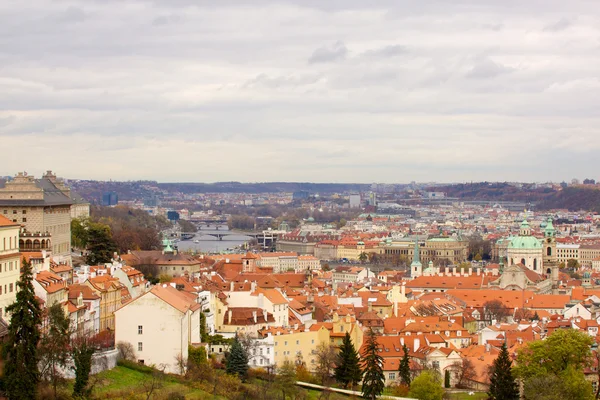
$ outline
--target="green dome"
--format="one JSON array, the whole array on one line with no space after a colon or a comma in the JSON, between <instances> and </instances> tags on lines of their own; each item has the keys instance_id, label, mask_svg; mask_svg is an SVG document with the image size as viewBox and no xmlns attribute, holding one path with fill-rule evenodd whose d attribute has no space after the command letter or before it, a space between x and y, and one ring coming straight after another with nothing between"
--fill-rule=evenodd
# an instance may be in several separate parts
<instances>
[{"instance_id":1,"label":"green dome","mask_svg":"<svg viewBox=\"0 0 600 400\"><path fill-rule=\"evenodd\" d=\"M514 249L538 249L542 247L541 241L532 236L518 236L512 238L507 248Z\"/></svg>"},{"instance_id":2,"label":"green dome","mask_svg":"<svg viewBox=\"0 0 600 400\"><path fill-rule=\"evenodd\" d=\"M584 279L590 279L591 275L587 270L585 273L584 271L583 278Z\"/></svg>"},{"instance_id":3,"label":"green dome","mask_svg":"<svg viewBox=\"0 0 600 400\"><path fill-rule=\"evenodd\" d=\"M315 221L313 217L310 217L306 220L309 222L314 222Z\"/></svg>"}]
</instances>

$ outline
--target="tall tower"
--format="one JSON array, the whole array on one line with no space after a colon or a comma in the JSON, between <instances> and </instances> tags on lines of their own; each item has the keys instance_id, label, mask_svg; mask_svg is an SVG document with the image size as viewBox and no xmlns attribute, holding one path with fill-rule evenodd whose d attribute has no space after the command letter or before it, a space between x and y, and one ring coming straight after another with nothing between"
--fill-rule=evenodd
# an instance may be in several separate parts
<instances>
[{"instance_id":1,"label":"tall tower","mask_svg":"<svg viewBox=\"0 0 600 400\"><path fill-rule=\"evenodd\" d=\"M553 292L557 293L558 287L558 276L559 268L557 260L556 234L551 217L549 217L544 231L543 254L543 270L546 276L552 280L552 284Z\"/></svg>"},{"instance_id":2,"label":"tall tower","mask_svg":"<svg viewBox=\"0 0 600 400\"><path fill-rule=\"evenodd\" d=\"M411 277L414 278L418 277L422 275L422 264L420 261L420 255L418 239L416 239L415 242L415 246L413 254L413 260L411 264Z\"/></svg>"}]
</instances>

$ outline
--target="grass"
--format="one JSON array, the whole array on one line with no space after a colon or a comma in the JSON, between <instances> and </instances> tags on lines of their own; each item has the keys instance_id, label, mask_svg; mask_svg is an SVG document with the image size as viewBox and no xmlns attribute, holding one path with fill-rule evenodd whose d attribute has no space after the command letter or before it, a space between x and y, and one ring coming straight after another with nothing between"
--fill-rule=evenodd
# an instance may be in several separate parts
<instances>
[{"instance_id":1,"label":"grass","mask_svg":"<svg viewBox=\"0 0 600 400\"><path fill-rule=\"evenodd\" d=\"M97 382L94 387L93 392L93 397L98 399L111 398L140 399L146 399L146 390L143 384L151 381L151 375L122 366L118 366L113 369L102 372L95 377ZM211 394L196 388L191 387L181 380L171 375L165 375L163 380L160 381L159 387L155 390L152 398L165 398L169 393L177 392L185 395L185 399L192 399L196 400L214 398Z\"/></svg>"},{"instance_id":2,"label":"grass","mask_svg":"<svg viewBox=\"0 0 600 400\"><path fill-rule=\"evenodd\" d=\"M453 393L447 393L446 398L449 400L483 400L488 398L488 397L487 393L483 392L476 392L475 391L473 395L471 395L470 396L468 392L457 392Z\"/></svg>"}]
</instances>

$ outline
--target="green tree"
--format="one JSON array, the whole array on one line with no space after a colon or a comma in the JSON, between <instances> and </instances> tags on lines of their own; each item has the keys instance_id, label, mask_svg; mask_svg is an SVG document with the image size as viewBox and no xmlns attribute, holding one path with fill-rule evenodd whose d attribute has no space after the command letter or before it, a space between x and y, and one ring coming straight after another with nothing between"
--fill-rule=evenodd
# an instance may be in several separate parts
<instances>
[{"instance_id":1,"label":"green tree","mask_svg":"<svg viewBox=\"0 0 600 400\"><path fill-rule=\"evenodd\" d=\"M248 356L242 347L238 338L237 334L230 348L230 351L226 358L226 370L228 374L232 374L237 375L240 379L245 380L247 376L248 368Z\"/></svg>"},{"instance_id":2,"label":"green tree","mask_svg":"<svg viewBox=\"0 0 600 400\"><path fill-rule=\"evenodd\" d=\"M411 385L408 397L415 398L421 400L440 400L443 398L444 392L438 375L430 371L423 371L419 376L414 379Z\"/></svg>"},{"instance_id":3,"label":"green tree","mask_svg":"<svg viewBox=\"0 0 600 400\"><path fill-rule=\"evenodd\" d=\"M571 366L569 366L566 370L562 371L558 376L550 374L534 376L525 381L523 388L523 398L526 400L591 400L595 397L590 383L581 372Z\"/></svg>"},{"instance_id":4,"label":"green tree","mask_svg":"<svg viewBox=\"0 0 600 400\"><path fill-rule=\"evenodd\" d=\"M572 329L559 329L542 341L536 341L529 343L527 347L519 351L517 358L517 365L514 369L515 375L520 378L527 379L533 376L550 374L557 375L571 366L576 369L581 370L585 367L590 365L591 359L591 352L590 347L593 341L591 337L585 333Z\"/></svg>"},{"instance_id":5,"label":"green tree","mask_svg":"<svg viewBox=\"0 0 600 400\"><path fill-rule=\"evenodd\" d=\"M208 359L207 355L206 350L203 346L196 347L192 346L188 346L188 357L187 361L188 365L188 369L200 367L198 366L208 363Z\"/></svg>"},{"instance_id":6,"label":"green tree","mask_svg":"<svg viewBox=\"0 0 600 400\"><path fill-rule=\"evenodd\" d=\"M39 303L36 299L32 281L33 277L30 263L23 259L21 276L17 284L16 302L6 308L7 314L11 315L7 338L3 346L4 366L4 383L5 395L10 399L34 399L39 378L37 349L40 338L41 312Z\"/></svg>"},{"instance_id":7,"label":"green tree","mask_svg":"<svg viewBox=\"0 0 600 400\"><path fill-rule=\"evenodd\" d=\"M383 359L379 354L379 346L376 335L372 328L370 328L366 339L362 356L363 360L363 368L364 376L362 390L363 398L375 400L378 396L382 394L385 387L385 379L383 371Z\"/></svg>"},{"instance_id":8,"label":"green tree","mask_svg":"<svg viewBox=\"0 0 600 400\"><path fill-rule=\"evenodd\" d=\"M208 342L208 336L206 322L206 316L204 312L200 312L200 328L201 340L204 344Z\"/></svg>"},{"instance_id":9,"label":"green tree","mask_svg":"<svg viewBox=\"0 0 600 400\"><path fill-rule=\"evenodd\" d=\"M334 372L334 374L336 381L342 384L345 389L349 384L352 388L360 382L362 377L362 372L360 366L359 355L352 342L348 332L346 332L336 360L336 366Z\"/></svg>"},{"instance_id":10,"label":"green tree","mask_svg":"<svg viewBox=\"0 0 600 400\"><path fill-rule=\"evenodd\" d=\"M449 370L445 370L444 377L444 387L446 388L450 388L450 372Z\"/></svg>"},{"instance_id":11,"label":"green tree","mask_svg":"<svg viewBox=\"0 0 600 400\"><path fill-rule=\"evenodd\" d=\"M71 356L74 364L72 368L75 374L75 380L73 390L73 396L76 398L85 398L89 397L91 390L88 385L92 364L92 356L96 351L96 347L90 337L83 333L73 339L71 346Z\"/></svg>"},{"instance_id":12,"label":"green tree","mask_svg":"<svg viewBox=\"0 0 600 400\"><path fill-rule=\"evenodd\" d=\"M361 263L365 263L367 261L368 257L368 256L365 252L361 252L358 258Z\"/></svg>"},{"instance_id":13,"label":"green tree","mask_svg":"<svg viewBox=\"0 0 600 400\"><path fill-rule=\"evenodd\" d=\"M409 355L409 351L405 343L403 346L403 356L400 362L399 368L399 372L400 382L406 386L410 386L411 382L410 360Z\"/></svg>"},{"instance_id":14,"label":"green tree","mask_svg":"<svg viewBox=\"0 0 600 400\"><path fill-rule=\"evenodd\" d=\"M117 247L112 238L110 226L100 223L89 223L87 231L87 246L88 254L86 258L86 262L91 265L95 265L112 261L113 253L117 251Z\"/></svg>"},{"instance_id":15,"label":"green tree","mask_svg":"<svg viewBox=\"0 0 600 400\"><path fill-rule=\"evenodd\" d=\"M294 364L290 361L286 359L281 367L278 368L276 382L278 386L282 393L282 399L284 400L289 396L294 399L293 395L296 391L296 368Z\"/></svg>"},{"instance_id":16,"label":"green tree","mask_svg":"<svg viewBox=\"0 0 600 400\"><path fill-rule=\"evenodd\" d=\"M567 262L567 267L571 269L575 270L579 269L580 265L578 261L575 259L568 259Z\"/></svg>"},{"instance_id":17,"label":"green tree","mask_svg":"<svg viewBox=\"0 0 600 400\"><path fill-rule=\"evenodd\" d=\"M87 247L88 240L87 229L89 222L89 218L85 218L80 218L72 219L71 224L71 242L73 247L82 249Z\"/></svg>"},{"instance_id":18,"label":"green tree","mask_svg":"<svg viewBox=\"0 0 600 400\"><path fill-rule=\"evenodd\" d=\"M44 330L46 333L42 335L38 352L40 360L39 364L41 377L49 381L52 386L55 399L57 396L57 388L58 384L62 378L61 370L64 369L69 358L70 321L63 308L60 303L56 303L47 309L47 314L44 320Z\"/></svg>"},{"instance_id":19,"label":"green tree","mask_svg":"<svg viewBox=\"0 0 600 400\"><path fill-rule=\"evenodd\" d=\"M493 363L491 368L490 385L488 395L492 400L519 400L519 390L515 380L512 374L512 361L507 350L506 344L503 344L499 355Z\"/></svg>"}]
</instances>

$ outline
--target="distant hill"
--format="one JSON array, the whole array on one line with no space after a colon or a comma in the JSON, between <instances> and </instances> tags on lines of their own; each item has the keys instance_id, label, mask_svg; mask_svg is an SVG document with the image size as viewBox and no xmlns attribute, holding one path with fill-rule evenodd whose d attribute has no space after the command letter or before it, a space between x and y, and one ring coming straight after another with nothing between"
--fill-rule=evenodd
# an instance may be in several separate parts
<instances>
[{"instance_id":1,"label":"distant hill","mask_svg":"<svg viewBox=\"0 0 600 400\"><path fill-rule=\"evenodd\" d=\"M477 182L479 183L460 184L439 186L428 190L445 192L447 197L453 197L465 200L500 201L520 201L534 204L536 209L540 210L559 209L567 209L573 211L583 210L600 213L600 187L592 186L571 186L559 189L547 188L539 188L532 184L524 184L520 187L506 183Z\"/></svg>"}]
</instances>

